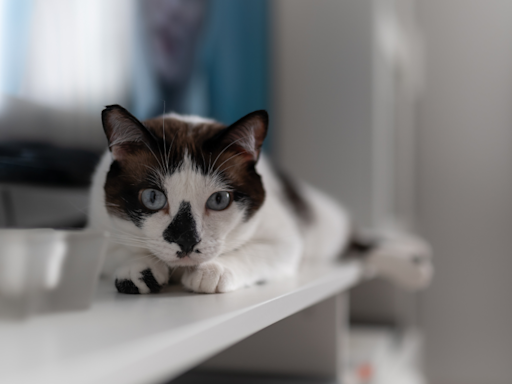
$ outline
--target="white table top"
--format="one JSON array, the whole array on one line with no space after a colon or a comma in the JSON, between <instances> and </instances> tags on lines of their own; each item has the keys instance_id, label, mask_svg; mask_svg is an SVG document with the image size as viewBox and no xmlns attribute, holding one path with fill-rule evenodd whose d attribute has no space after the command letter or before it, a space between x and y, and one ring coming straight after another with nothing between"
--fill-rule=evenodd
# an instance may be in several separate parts
<instances>
[{"instance_id":1,"label":"white table top","mask_svg":"<svg viewBox=\"0 0 512 384\"><path fill-rule=\"evenodd\" d=\"M0 322L0 383L52 383L156 383L174 377L248 336L290 315L351 287L360 279L361 271L359 265L355 263L345 263L332 266L305 266L299 275L294 277L225 294L197 294L186 292L179 287L169 287L159 294L147 295L125 295L117 293L112 282L101 281L92 307L85 311L42 315L20 322Z\"/></svg>"}]
</instances>

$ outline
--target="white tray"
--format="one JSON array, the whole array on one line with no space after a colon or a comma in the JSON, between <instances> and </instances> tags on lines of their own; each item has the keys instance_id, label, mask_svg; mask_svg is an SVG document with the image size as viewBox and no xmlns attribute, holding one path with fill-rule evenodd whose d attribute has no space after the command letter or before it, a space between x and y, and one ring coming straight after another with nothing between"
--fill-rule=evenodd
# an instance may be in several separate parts
<instances>
[{"instance_id":1,"label":"white tray","mask_svg":"<svg viewBox=\"0 0 512 384\"><path fill-rule=\"evenodd\" d=\"M85 230L79 231L43 229L15 230L0 230L0 318L18 318L37 313L60 310L83 309L90 305L104 255L106 235L100 232Z\"/></svg>"}]
</instances>

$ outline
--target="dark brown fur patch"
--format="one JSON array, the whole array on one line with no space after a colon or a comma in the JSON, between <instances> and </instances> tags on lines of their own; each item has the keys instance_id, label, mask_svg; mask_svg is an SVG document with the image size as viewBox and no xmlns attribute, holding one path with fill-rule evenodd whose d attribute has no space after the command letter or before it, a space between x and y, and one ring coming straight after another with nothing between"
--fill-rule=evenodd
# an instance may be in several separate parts
<instances>
[{"instance_id":1,"label":"dark brown fur patch","mask_svg":"<svg viewBox=\"0 0 512 384\"><path fill-rule=\"evenodd\" d=\"M364 258L368 256L377 249L381 245L381 241L378 237L367 234L363 234L359 232L352 228L352 233L350 237L349 242L344 252L347 258Z\"/></svg>"},{"instance_id":2,"label":"dark brown fur patch","mask_svg":"<svg viewBox=\"0 0 512 384\"><path fill-rule=\"evenodd\" d=\"M291 207L293 211L300 220L307 224L311 223L313 219L313 213L311 207L302 195L296 184L291 177L282 171L278 171L277 174L281 181L283 189L284 197Z\"/></svg>"},{"instance_id":3,"label":"dark brown fur patch","mask_svg":"<svg viewBox=\"0 0 512 384\"><path fill-rule=\"evenodd\" d=\"M143 142L123 143L124 152L121 161L114 161L107 176L105 187L107 209L110 213L133 221L136 225L140 225L144 217L153 213L145 208L139 201L139 191L146 188L154 188L166 192L155 170L164 170L165 175L170 175L180 169L186 154L190 157L197 171L205 175L216 172L222 180L232 188L235 202L244 206L247 220L263 205L265 193L261 180L255 169L256 162L244 157L241 148L226 142L223 134L228 127L217 122L193 124L169 117L160 117L144 121L142 129L146 129L150 134L143 137L151 137Z\"/></svg>"}]
</instances>

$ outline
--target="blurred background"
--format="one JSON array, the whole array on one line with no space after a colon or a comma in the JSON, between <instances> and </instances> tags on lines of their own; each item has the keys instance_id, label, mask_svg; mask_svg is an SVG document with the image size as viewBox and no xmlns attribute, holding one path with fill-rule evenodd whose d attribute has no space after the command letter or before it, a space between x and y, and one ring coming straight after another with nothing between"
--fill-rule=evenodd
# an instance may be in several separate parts
<instances>
[{"instance_id":1,"label":"blurred background","mask_svg":"<svg viewBox=\"0 0 512 384\"><path fill-rule=\"evenodd\" d=\"M405 337L412 329L428 383L437 384L503 384L512 382L512 304L509 298L512 291L512 105L512 2L503 0L341 0L0 0L0 227L79 227L85 225L90 178L100 153L107 147L99 117L104 105L121 103L141 119L172 111L213 117L228 124L256 109L269 109L272 124L265 150L286 170L335 196L347 206L360 225L371 227L401 226L416 231L431 242L435 251L436 276L432 287L421 294L405 294L380 281L365 284L352 292L352 318L353 324L388 328Z\"/></svg>"}]
</instances>

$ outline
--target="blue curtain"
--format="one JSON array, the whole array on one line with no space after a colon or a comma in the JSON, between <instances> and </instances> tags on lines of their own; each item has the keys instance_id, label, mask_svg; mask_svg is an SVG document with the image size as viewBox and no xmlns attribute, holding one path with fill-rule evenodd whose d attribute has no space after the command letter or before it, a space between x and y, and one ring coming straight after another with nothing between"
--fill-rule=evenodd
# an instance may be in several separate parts
<instances>
[{"instance_id":1,"label":"blue curtain","mask_svg":"<svg viewBox=\"0 0 512 384\"><path fill-rule=\"evenodd\" d=\"M268 109L269 105L268 94L268 72L269 46L268 42L269 28L268 1L264 0L211 0L211 16L204 57L208 81L210 112L212 117L226 123L230 123L235 121L246 114L259 109Z\"/></svg>"},{"instance_id":2,"label":"blue curtain","mask_svg":"<svg viewBox=\"0 0 512 384\"><path fill-rule=\"evenodd\" d=\"M192 114L206 115L226 124L230 124L252 111L269 108L269 0L209 0L204 35L196 64L207 87L196 89L192 96L198 101L199 108L185 108L182 112ZM138 118L145 119L163 111L165 96L160 94L144 52L144 42L139 23L136 27L134 37L137 45L135 63L131 109ZM166 104L167 112L173 109L172 105ZM265 149L269 149L269 138L265 143Z\"/></svg>"}]
</instances>

